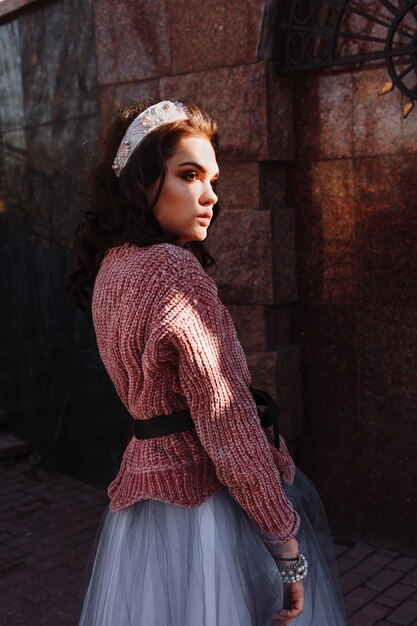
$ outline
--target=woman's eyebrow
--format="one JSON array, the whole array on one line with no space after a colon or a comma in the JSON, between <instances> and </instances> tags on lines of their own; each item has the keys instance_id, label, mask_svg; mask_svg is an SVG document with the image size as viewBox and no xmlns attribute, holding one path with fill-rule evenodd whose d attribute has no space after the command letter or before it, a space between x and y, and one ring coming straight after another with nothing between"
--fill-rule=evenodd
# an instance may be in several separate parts
<instances>
[{"instance_id":1,"label":"woman's eyebrow","mask_svg":"<svg viewBox=\"0 0 417 626\"><path fill-rule=\"evenodd\" d=\"M207 172L207 170L200 164L196 162L192 161L188 162L184 162L177 165L179 166L183 166L186 165L195 167L197 169L204 174L208 173ZM214 178L218 178L219 176L219 172L218 172L212 177Z\"/></svg>"}]
</instances>

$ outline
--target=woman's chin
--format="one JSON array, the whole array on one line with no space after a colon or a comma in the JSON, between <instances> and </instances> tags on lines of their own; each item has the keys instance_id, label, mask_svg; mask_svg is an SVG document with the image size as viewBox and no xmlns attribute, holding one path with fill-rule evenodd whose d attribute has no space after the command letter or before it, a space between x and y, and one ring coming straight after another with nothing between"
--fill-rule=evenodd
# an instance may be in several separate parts
<instances>
[{"instance_id":1,"label":"woman's chin","mask_svg":"<svg viewBox=\"0 0 417 626\"><path fill-rule=\"evenodd\" d=\"M188 242L195 241L202 241L206 239L207 235L207 229L201 229L201 231L193 233L192 235L188 235L180 236L181 245Z\"/></svg>"}]
</instances>

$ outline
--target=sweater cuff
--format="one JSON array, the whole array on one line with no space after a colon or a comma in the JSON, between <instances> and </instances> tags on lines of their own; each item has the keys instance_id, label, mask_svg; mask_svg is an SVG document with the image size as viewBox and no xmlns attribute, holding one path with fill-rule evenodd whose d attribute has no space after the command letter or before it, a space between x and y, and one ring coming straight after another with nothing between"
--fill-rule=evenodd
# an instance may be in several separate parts
<instances>
[{"instance_id":1,"label":"sweater cuff","mask_svg":"<svg viewBox=\"0 0 417 626\"><path fill-rule=\"evenodd\" d=\"M257 529L259 534L273 556L274 556L274 546L278 546L288 542L290 539L294 538L298 531L299 531L301 522L298 514L294 509L293 523L290 530L287 535L283 538L279 538L275 535L266 530L259 527L259 525Z\"/></svg>"}]
</instances>

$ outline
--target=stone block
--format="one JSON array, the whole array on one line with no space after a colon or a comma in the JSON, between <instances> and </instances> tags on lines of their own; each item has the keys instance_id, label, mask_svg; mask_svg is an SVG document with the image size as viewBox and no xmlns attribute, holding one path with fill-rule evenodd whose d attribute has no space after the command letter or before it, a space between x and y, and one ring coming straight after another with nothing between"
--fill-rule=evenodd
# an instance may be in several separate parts
<instances>
[{"instance_id":1,"label":"stone block","mask_svg":"<svg viewBox=\"0 0 417 626\"><path fill-rule=\"evenodd\" d=\"M417 617L417 601L411 599L407 600L392 612L389 616L389 621L399 626L406 626L411 625L416 623Z\"/></svg>"},{"instance_id":2,"label":"stone block","mask_svg":"<svg viewBox=\"0 0 417 626\"><path fill-rule=\"evenodd\" d=\"M13 458L14 459L29 454L30 448L28 444L11 433L3 432L0 431L0 458L1 460Z\"/></svg>"},{"instance_id":3,"label":"stone block","mask_svg":"<svg viewBox=\"0 0 417 626\"><path fill-rule=\"evenodd\" d=\"M278 356L277 351L255 351L247 353L247 360L252 379L252 385L256 388L263 389L269 393L277 400L277 368Z\"/></svg>"},{"instance_id":4,"label":"stone block","mask_svg":"<svg viewBox=\"0 0 417 626\"><path fill-rule=\"evenodd\" d=\"M224 161L219 163L221 173L217 189L218 189L220 202L222 209L226 211L230 209L246 209L251 210L258 209L260 204L259 191L259 170L258 163L254 162L250 163L237 163Z\"/></svg>"},{"instance_id":5,"label":"stone block","mask_svg":"<svg viewBox=\"0 0 417 626\"><path fill-rule=\"evenodd\" d=\"M227 307L232 317L238 336L240 342L245 351L259 351L267 349L266 338L265 306L259 305L250 305L228 304Z\"/></svg>"},{"instance_id":6,"label":"stone block","mask_svg":"<svg viewBox=\"0 0 417 626\"><path fill-rule=\"evenodd\" d=\"M416 394L416 374L413 368L417 348L416 327L416 309L412 307L398 309L396 306L382 307L375 305L360 309L358 313L358 360L363 373L361 383L362 408L369 421L369 429L376 429L375 438L389 437L390 433L385 429L392 429L391 435L396 439L395 433L399 428L406 439L412 439L414 431L409 417L413 412L413 407L417 399ZM403 415L400 422L388 417L393 412ZM381 421L382 417L386 423L381 431Z\"/></svg>"},{"instance_id":7,"label":"stone block","mask_svg":"<svg viewBox=\"0 0 417 626\"><path fill-rule=\"evenodd\" d=\"M288 208L280 208L274 207L271 212L272 220L272 242L274 285L274 302L278 304L291 302L297 299L296 253L295 246L295 210Z\"/></svg>"},{"instance_id":8,"label":"stone block","mask_svg":"<svg viewBox=\"0 0 417 626\"><path fill-rule=\"evenodd\" d=\"M389 80L389 76L385 68L361 71L353 75L353 116L354 156L366 156L404 152L417 152L417 115L413 110L405 120L402 116L402 108L407 98L397 88L383 96L377 96L383 85Z\"/></svg>"},{"instance_id":9,"label":"stone block","mask_svg":"<svg viewBox=\"0 0 417 626\"><path fill-rule=\"evenodd\" d=\"M127 430L127 413L120 401L111 382L103 368L97 350L36 350L36 362L26 366L27 372L21 377L25 404L34 400L33 388L36 389L37 404L36 411L32 411L26 429L28 441L34 442L42 454L46 464L55 468L61 473L70 473L91 483L105 487L114 475L120 462ZM100 415L100 430L94 427L96 415ZM76 448L67 442L79 442Z\"/></svg>"},{"instance_id":10,"label":"stone block","mask_svg":"<svg viewBox=\"0 0 417 626\"><path fill-rule=\"evenodd\" d=\"M159 101L158 84L157 78L146 80L119 84L99 86L98 95L100 127L105 129L109 123L113 120L119 109L136 103L141 100L145 100L149 99L149 102Z\"/></svg>"},{"instance_id":11,"label":"stone block","mask_svg":"<svg viewBox=\"0 0 417 626\"><path fill-rule=\"evenodd\" d=\"M358 197L355 185L359 183L355 175L356 161L350 160L330 161L317 161L302 165L295 164L289 168L289 203L299 207L300 235L317 243L336 243L351 244L355 231L355 203Z\"/></svg>"},{"instance_id":12,"label":"stone block","mask_svg":"<svg viewBox=\"0 0 417 626\"><path fill-rule=\"evenodd\" d=\"M339 302L349 302L353 299L363 304L375 301L385 305L394 300L405 305L416 301L416 288L412 270L415 263L414 242L416 229L415 196L412 180L417 161L414 155L399 155L332 161L317 161L302 167L295 165L290 169L290 202L298 208L297 219L297 247L303 250L299 268L299 283L301 291L310 299L328 299Z\"/></svg>"},{"instance_id":13,"label":"stone block","mask_svg":"<svg viewBox=\"0 0 417 626\"><path fill-rule=\"evenodd\" d=\"M298 316L293 315L293 341L303 346L303 367L305 382L304 391L309 420L312 426L317 421L317 427L323 439L323 453L325 454L324 448L337 447L342 461L344 457L339 447L347 447L354 443L347 443L350 436L354 436L358 426L355 417L357 413L357 353L358 347L356 314L349 305L305 305L301 303L298 308ZM344 421L342 415L350 415L349 420ZM346 461L350 456L347 449ZM326 437L331 438L325 445Z\"/></svg>"},{"instance_id":14,"label":"stone block","mask_svg":"<svg viewBox=\"0 0 417 626\"><path fill-rule=\"evenodd\" d=\"M356 190L357 202L355 232L355 256L358 265L357 282L357 301L364 304L376 302L389 305L394 301L399 305L408 306L417 304L417 286L414 277L417 267L415 248L417 225L415 191L413 182L417 160L416 155L397 155L358 159L353 178Z\"/></svg>"},{"instance_id":15,"label":"stone block","mask_svg":"<svg viewBox=\"0 0 417 626\"><path fill-rule=\"evenodd\" d=\"M337 564L340 575L343 575L349 571L355 566L356 562L352 559L347 557L348 556L342 555L344 556L340 556L337 560Z\"/></svg>"},{"instance_id":16,"label":"stone block","mask_svg":"<svg viewBox=\"0 0 417 626\"><path fill-rule=\"evenodd\" d=\"M279 207L279 208L287 206L287 164L276 161L265 161L259 163L260 179L260 204L261 208Z\"/></svg>"},{"instance_id":17,"label":"stone block","mask_svg":"<svg viewBox=\"0 0 417 626\"><path fill-rule=\"evenodd\" d=\"M378 592L364 587L360 586L353 591L347 594L344 599L344 603L346 610L353 611L357 610L374 598Z\"/></svg>"},{"instance_id":18,"label":"stone block","mask_svg":"<svg viewBox=\"0 0 417 626\"><path fill-rule=\"evenodd\" d=\"M353 152L353 134L352 121L353 99L352 74L347 72L338 72L337 74L323 73L306 73L297 77L294 81L294 122L296 141L296 158L301 161L308 160L350 157Z\"/></svg>"},{"instance_id":19,"label":"stone block","mask_svg":"<svg viewBox=\"0 0 417 626\"><path fill-rule=\"evenodd\" d=\"M373 553L375 552L375 547L365 543L358 542L351 548L346 552L345 556L356 561L356 562L363 561Z\"/></svg>"},{"instance_id":20,"label":"stone block","mask_svg":"<svg viewBox=\"0 0 417 626\"><path fill-rule=\"evenodd\" d=\"M408 573L401 581L404 585L411 585L415 587L417 587L417 568L415 568L415 569Z\"/></svg>"},{"instance_id":21,"label":"stone block","mask_svg":"<svg viewBox=\"0 0 417 626\"><path fill-rule=\"evenodd\" d=\"M314 482L322 496L333 533L340 536L357 537L361 534L362 502L362 480L361 449L363 437L359 429L358 406L356 316L350 305L306 305L301 302L292 316L293 322L292 340L302 346L303 398L303 439L297 443L296 458L301 468ZM349 522L346 522L346 509L349 509Z\"/></svg>"},{"instance_id":22,"label":"stone block","mask_svg":"<svg viewBox=\"0 0 417 626\"><path fill-rule=\"evenodd\" d=\"M176 74L205 69L251 63L257 61L257 52L262 23L262 18L265 2L261 0L243 3L236 0L197 0L191 4L185 0L176 0L170 3L171 11L172 71Z\"/></svg>"},{"instance_id":23,"label":"stone block","mask_svg":"<svg viewBox=\"0 0 417 626\"><path fill-rule=\"evenodd\" d=\"M344 595L347 595L351 590L356 589L366 580L366 575L356 573L352 571L350 571L345 574L340 579L342 590Z\"/></svg>"},{"instance_id":24,"label":"stone block","mask_svg":"<svg viewBox=\"0 0 417 626\"><path fill-rule=\"evenodd\" d=\"M360 214L372 212L377 213L394 210L401 214L406 214L408 210L415 214L416 199L414 179L417 163L417 154L405 154L399 150L396 154L380 155L354 159L350 168L346 170L346 176L353 179L356 201L359 207Z\"/></svg>"},{"instance_id":25,"label":"stone block","mask_svg":"<svg viewBox=\"0 0 417 626\"><path fill-rule=\"evenodd\" d=\"M416 307L399 307L394 303L390 306L370 305L366 307L362 306L357 313L357 361L361 376L359 384L361 415L361 431L363 439L367 444L362 453L363 470L367 478L364 488L367 506L363 519L364 534L383 545L390 543L392 547L407 550L416 545L414 518L409 516L410 504L416 497L416 487L413 477L417 470L414 449L415 430L411 416L415 413L417 382L415 365L415 356L417 348L416 333ZM385 521L381 525L381 515ZM396 488L401 482L401 489Z\"/></svg>"},{"instance_id":26,"label":"stone block","mask_svg":"<svg viewBox=\"0 0 417 626\"><path fill-rule=\"evenodd\" d=\"M236 210L224 213L210 229L206 241L207 245L217 262L218 270L214 278L219 288L219 293L223 301L228 304L239 303L271 304L273 296L272 285L272 265L270 219L269 211L250 211Z\"/></svg>"},{"instance_id":27,"label":"stone block","mask_svg":"<svg viewBox=\"0 0 417 626\"><path fill-rule=\"evenodd\" d=\"M343 555L344 559L346 554L349 547L349 543L342 543L343 540L338 539L334 539L333 542L333 550L338 562L338 564Z\"/></svg>"},{"instance_id":28,"label":"stone block","mask_svg":"<svg viewBox=\"0 0 417 626\"><path fill-rule=\"evenodd\" d=\"M274 64L266 62L265 67L267 88L268 132L268 158L271 160L288 161L293 159L294 155L293 112L293 101L292 82L291 78L285 75L277 74Z\"/></svg>"},{"instance_id":29,"label":"stone block","mask_svg":"<svg viewBox=\"0 0 417 626\"><path fill-rule=\"evenodd\" d=\"M356 260L353 254L353 248L355 228L355 194L352 161L316 161L302 168L295 166L290 170L290 183L289 202L297 208L297 234L296 247L304 253L298 257L298 283L304 299L340 303L350 303L356 296Z\"/></svg>"},{"instance_id":30,"label":"stone block","mask_svg":"<svg viewBox=\"0 0 417 626\"><path fill-rule=\"evenodd\" d=\"M160 78L160 98L194 102L213 114L219 123L221 155L228 160L253 161L268 159L267 96L265 69L265 62L249 64Z\"/></svg>"},{"instance_id":31,"label":"stone block","mask_svg":"<svg viewBox=\"0 0 417 626\"><path fill-rule=\"evenodd\" d=\"M23 126L25 117L24 100L22 85L22 73L20 51L21 40L18 26L18 22L15 20L2 25L0 32L0 116L2 132L10 128Z\"/></svg>"},{"instance_id":32,"label":"stone block","mask_svg":"<svg viewBox=\"0 0 417 626\"><path fill-rule=\"evenodd\" d=\"M42 239L69 246L83 205L80 193L85 183L85 173L96 158L97 122L96 116L90 117L84 116L68 120L28 127L24 129L3 133L2 139L4 154L4 184L6 201L9 209L22 217L21 229L30 230ZM63 211L63 201L66 207Z\"/></svg>"},{"instance_id":33,"label":"stone block","mask_svg":"<svg viewBox=\"0 0 417 626\"><path fill-rule=\"evenodd\" d=\"M405 584L399 583L394 584L394 585L385 591L386 595L398 601L398 604L403 601L407 598L411 596L415 591L415 583L416 579L415 577L413 583L412 581L413 587Z\"/></svg>"},{"instance_id":34,"label":"stone block","mask_svg":"<svg viewBox=\"0 0 417 626\"><path fill-rule=\"evenodd\" d=\"M388 569L383 569L385 570L380 571L370 579L367 583L367 587L374 590L383 591L394 584L402 575L402 573L393 571Z\"/></svg>"},{"instance_id":35,"label":"stone block","mask_svg":"<svg viewBox=\"0 0 417 626\"><path fill-rule=\"evenodd\" d=\"M394 608L398 606L398 602L397 600L386 595L387 588L383 593L379 594L376 600L378 604L381 604L385 606ZM391 623L385 622L382 623L378 622L378 626L386 626L386 625L390 626Z\"/></svg>"},{"instance_id":36,"label":"stone block","mask_svg":"<svg viewBox=\"0 0 417 626\"><path fill-rule=\"evenodd\" d=\"M396 571L407 572L413 568L417 567L417 559L406 556L400 556L389 564L390 569L392 569Z\"/></svg>"},{"instance_id":37,"label":"stone block","mask_svg":"<svg viewBox=\"0 0 417 626\"><path fill-rule=\"evenodd\" d=\"M94 39L90 36L94 25L91 3L80 0L70 0L67 2L35 5L33 10L28 11L2 26L0 33L0 116L3 131L87 115L96 115L97 109L96 76Z\"/></svg>"},{"instance_id":38,"label":"stone block","mask_svg":"<svg viewBox=\"0 0 417 626\"><path fill-rule=\"evenodd\" d=\"M355 247L356 247L355 261L358 267L357 272L357 302L365 306L375 303L382 305L391 306L393 302L402 307L417 306L417 284L415 280L415 273L417 262L415 251L416 243L416 217L411 210L406 215L402 215L395 210L375 213L362 214L357 222Z\"/></svg>"},{"instance_id":39,"label":"stone block","mask_svg":"<svg viewBox=\"0 0 417 626\"><path fill-rule=\"evenodd\" d=\"M18 10L23 8L34 2L38 2L40 0L3 0L0 5L0 17L3 17Z\"/></svg>"},{"instance_id":40,"label":"stone block","mask_svg":"<svg viewBox=\"0 0 417 626\"><path fill-rule=\"evenodd\" d=\"M248 364L252 375L252 383L254 387L266 390L276 401L281 411L280 418L280 431L284 438L290 440L300 436L301 432L301 401L298 353L298 346L289 346L274 351L260 352L252 352L247 355Z\"/></svg>"},{"instance_id":41,"label":"stone block","mask_svg":"<svg viewBox=\"0 0 417 626\"><path fill-rule=\"evenodd\" d=\"M115 3L111 0L94 0L96 50L97 58L97 77L99 85L137 81L171 73L172 57L172 46L170 34L171 4L170 0L154 0L153 2L124 0Z\"/></svg>"},{"instance_id":42,"label":"stone block","mask_svg":"<svg viewBox=\"0 0 417 626\"><path fill-rule=\"evenodd\" d=\"M378 549L378 553L386 556L390 556L391 558L398 557L398 551L396 551L386 548L381 547L379 548ZM392 566L392 561L389 565L390 569ZM416 563L417 565L417 560Z\"/></svg>"},{"instance_id":43,"label":"stone block","mask_svg":"<svg viewBox=\"0 0 417 626\"><path fill-rule=\"evenodd\" d=\"M390 608L380 605L375 602L371 602L362 607L362 608L349 618L349 626L372 626L377 623L383 618L390 612Z\"/></svg>"},{"instance_id":44,"label":"stone block","mask_svg":"<svg viewBox=\"0 0 417 626\"><path fill-rule=\"evenodd\" d=\"M339 304L347 304L352 301L355 295L355 267L351 249L352 248L338 244L329 244L323 249L310 249L307 243L305 249L305 256L297 258L298 266L298 282L300 293L307 301ZM297 244L298 249L302 248L302 244Z\"/></svg>"},{"instance_id":45,"label":"stone block","mask_svg":"<svg viewBox=\"0 0 417 626\"><path fill-rule=\"evenodd\" d=\"M290 305L282 305L265 306L266 334L266 345L270 348L277 348L281 346L289 345L291 341L292 322L291 317L291 309Z\"/></svg>"},{"instance_id":46,"label":"stone block","mask_svg":"<svg viewBox=\"0 0 417 626\"><path fill-rule=\"evenodd\" d=\"M280 427L284 436L290 439L294 439L301 436L303 428L302 419L302 392L300 362L300 348L296 345L289 345L278 348L277 353L278 358L277 363L277 400L282 412L280 418Z\"/></svg>"}]
</instances>

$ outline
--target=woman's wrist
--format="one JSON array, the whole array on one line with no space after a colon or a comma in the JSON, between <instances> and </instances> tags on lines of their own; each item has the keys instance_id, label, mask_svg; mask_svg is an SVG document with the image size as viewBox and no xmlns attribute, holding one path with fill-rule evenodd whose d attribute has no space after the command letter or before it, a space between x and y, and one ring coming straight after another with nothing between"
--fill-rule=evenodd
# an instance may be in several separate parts
<instances>
[{"instance_id":1,"label":"woman's wrist","mask_svg":"<svg viewBox=\"0 0 417 626\"><path fill-rule=\"evenodd\" d=\"M295 561L283 561L278 560L278 569L284 584L293 584L298 582L302 580L307 576L308 570L308 565L307 560L303 554L299 554Z\"/></svg>"},{"instance_id":2,"label":"woman's wrist","mask_svg":"<svg viewBox=\"0 0 417 626\"><path fill-rule=\"evenodd\" d=\"M285 543L279 544L274 546L273 549L274 557L278 559L296 559L298 555L299 551L299 546L297 540L293 538Z\"/></svg>"},{"instance_id":3,"label":"woman's wrist","mask_svg":"<svg viewBox=\"0 0 417 626\"><path fill-rule=\"evenodd\" d=\"M266 546L274 559L296 559L298 555L299 549L298 541L293 537L287 541L280 540L270 533L262 529L258 528L257 530Z\"/></svg>"}]
</instances>

